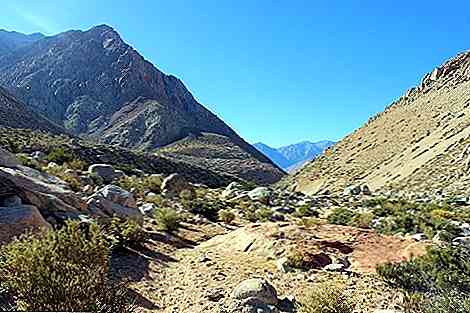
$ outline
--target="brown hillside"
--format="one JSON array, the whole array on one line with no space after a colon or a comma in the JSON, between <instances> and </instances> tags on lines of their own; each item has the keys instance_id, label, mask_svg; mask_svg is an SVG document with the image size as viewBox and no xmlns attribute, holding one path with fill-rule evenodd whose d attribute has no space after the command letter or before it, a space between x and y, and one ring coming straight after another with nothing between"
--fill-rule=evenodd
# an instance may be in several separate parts
<instances>
[{"instance_id":1,"label":"brown hillside","mask_svg":"<svg viewBox=\"0 0 470 313\"><path fill-rule=\"evenodd\" d=\"M289 184L295 183L297 189L309 193L324 191L339 191L352 184L365 183L373 190L391 187L402 190L416 191L421 190L441 190L448 193L455 194L468 190L470 180L468 173L469 166L470 120L470 51L458 55L423 77L420 85L407 91L405 95L388 107L383 112L372 118L362 127L346 137L323 155L312 162L288 179Z\"/></svg>"}]
</instances>

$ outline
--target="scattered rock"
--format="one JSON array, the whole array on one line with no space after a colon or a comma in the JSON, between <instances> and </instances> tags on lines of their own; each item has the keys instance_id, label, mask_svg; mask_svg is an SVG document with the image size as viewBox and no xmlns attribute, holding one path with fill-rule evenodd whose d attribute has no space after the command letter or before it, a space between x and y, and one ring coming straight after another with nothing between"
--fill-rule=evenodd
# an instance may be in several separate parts
<instances>
[{"instance_id":1,"label":"scattered rock","mask_svg":"<svg viewBox=\"0 0 470 313\"><path fill-rule=\"evenodd\" d=\"M237 182L232 182L225 188L221 195L222 199L224 199L228 200L240 195L244 190L244 186Z\"/></svg>"},{"instance_id":2,"label":"scattered rock","mask_svg":"<svg viewBox=\"0 0 470 313\"><path fill-rule=\"evenodd\" d=\"M121 171L116 171L112 165L106 164L93 164L88 168L88 172L92 175L95 175L102 178L106 183L110 183L114 180L123 176L123 172Z\"/></svg>"},{"instance_id":3,"label":"scattered rock","mask_svg":"<svg viewBox=\"0 0 470 313\"><path fill-rule=\"evenodd\" d=\"M292 269L289 264L289 261L287 257L282 257L276 261L276 265L278 270L283 273L287 273L291 271L292 271Z\"/></svg>"},{"instance_id":4,"label":"scattered rock","mask_svg":"<svg viewBox=\"0 0 470 313\"><path fill-rule=\"evenodd\" d=\"M248 193L248 197L252 200L254 201L258 201L265 204L269 204L271 198L272 192L269 188L265 187L257 187Z\"/></svg>"},{"instance_id":5,"label":"scattered rock","mask_svg":"<svg viewBox=\"0 0 470 313\"><path fill-rule=\"evenodd\" d=\"M88 202L89 210L98 215L111 217L116 216L133 219L139 223L143 223L143 215L140 210L136 208L136 201L131 193L117 186L111 185L107 185L88 198Z\"/></svg>"},{"instance_id":6,"label":"scattered rock","mask_svg":"<svg viewBox=\"0 0 470 313\"><path fill-rule=\"evenodd\" d=\"M234 289L232 297L235 299L242 300L255 299L265 304L272 305L276 305L278 302L277 293L274 287L270 283L263 279L256 278L254 279L249 279L242 282Z\"/></svg>"},{"instance_id":7,"label":"scattered rock","mask_svg":"<svg viewBox=\"0 0 470 313\"><path fill-rule=\"evenodd\" d=\"M171 197L176 197L184 190L189 190L194 191L194 187L188 183L186 179L182 176L176 173L175 173L165 178L161 186L162 194L166 197L173 198Z\"/></svg>"},{"instance_id":8,"label":"scattered rock","mask_svg":"<svg viewBox=\"0 0 470 313\"><path fill-rule=\"evenodd\" d=\"M0 207L0 243L5 243L18 236L30 231L38 232L51 227L49 223L42 216L37 207L30 205L20 205L22 206L6 207Z\"/></svg>"}]
</instances>

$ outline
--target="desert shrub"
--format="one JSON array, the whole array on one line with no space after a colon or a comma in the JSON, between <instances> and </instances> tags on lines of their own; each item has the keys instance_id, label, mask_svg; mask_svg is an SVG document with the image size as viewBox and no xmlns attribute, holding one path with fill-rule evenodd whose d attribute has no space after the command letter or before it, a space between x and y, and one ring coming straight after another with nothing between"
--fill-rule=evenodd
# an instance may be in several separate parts
<instances>
[{"instance_id":1,"label":"desert shrub","mask_svg":"<svg viewBox=\"0 0 470 313\"><path fill-rule=\"evenodd\" d=\"M319 212L317 211L309 205L307 204L304 205L296 209L295 216L300 217L317 217L319 216Z\"/></svg>"},{"instance_id":2,"label":"desert shrub","mask_svg":"<svg viewBox=\"0 0 470 313\"><path fill-rule=\"evenodd\" d=\"M182 190L179 194L179 198L183 200L184 201L189 201L193 199L196 195L195 191L188 189L184 189L186 190Z\"/></svg>"},{"instance_id":3,"label":"desert shrub","mask_svg":"<svg viewBox=\"0 0 470 313\"><path fill-rule=\"evenodd\" d=\"M327 219L330 224L346 225L350 224L355 214L353 211L346 208L336 208L328 217Z\"/></svg>"},{"instance_id":4,"label":"desert shrub","mask_svg":"<svg viewBox=\"0 0 470 313\"><path fill-rule=\"evenodd\" d=\"M133 310L125 290L112 284L108 278L108 261L109 249L103 235L97 225L91 225L84 230L78 222L69 222L61 229L55 231L51 230L40 237L28 235L1 248L0 253L0 276L2 286L15 295L19 310L36 311L79 311L102 312L129 312ZM114 290L120 290L118 298Z\"/></svg>"},{"instance_id":5,"label":"desert shrub","mask_svg":"<svg viewBox=\"0 0 470 313\"><path fill-rule=\"evenodd\" d=\"M44 168L44 172L45 171L49 174L55 176L59 178L68 184L72 190L77 192L81 190L81 184L79 179L74 175L67 173L66 172L67 168L64 166L62 166L58 165L60 166L48 167Z\"/></svg>"},{"instance_id":6,"label":"desert shrub","mask_svg":"<svg viewBox=\"0 0 470 313\"><path fill-rule=\"evenodd\" d=\"M433 293L440 293L457 292L466 294L470 293L470 251L464 248L452 246L431 248L425 255L418 257L406 262L395 264L390 263L378 266L377 273L387 282L391 285L405 290L410 292Z\"/></svg>"},{"instance_id":7,"label":"desert shrub","mask_svg":"<svg viewBox=\"0 0 470 313\"><path fill-rule=\"evenodd\" d=\"M73 160L67 161L66 166L67 167L74 170L82 171L88 167L88 166L87 162L77 159L74 158Z\"/></svg>"},{"instance_id":8,"label":"desert shrub","mask_svg":"<svg viewBox=\"0 0 470 313\"><path fill-rule=\"evenodd\" d=\"M127 176L118 180L117 184L122 188L126 190L132 190L133 188L135 194L139 196L143 197L146 192L152 192L156 194L160 193L161 182L159 178L150 176L142 177L131 176Z\"/></svg>"},{"instance_id":9,"label":"desert shrub","mask_svg":"<svg viewBox=\"0 0 470 313\"><path fill-rule=\"evenodd\" d=\"M183 201L183 205L193 214L198 214L212 221L217 221L218 217L218 212L223 209L227 207L227 204L222 201L218 200L198 199L190 201Z\"/></svg>"},{"instance_id":10,"label":"desert shrub","mask_svg":"<svg viewBox=\"0 0 470 313\"><path fill-rule=\"evenodd\" d=\"M159 226L164 230L170 232L177 230L180 226L180 218L178 214L175 209L169 208L159 208L154 210L154 216Z\"/></svg>"},{"instance_id":11,"label":"desert shrub","mask_svg":"<svg viewBox=\"0 0 470 313\"><path fill-rule=\"evenodd\" d=\"M47 156L47 160L50 162L54 162L60 165L64 164L66 162L70 162L74 160L75 159L71 152L70 151L66 151L63 147L55 147L50 150Z\"/></svg>"},{"instance_id":12,"label":"desert shrub","mask_svg":"<svg viewBox=\"0 0 470 313\"><path fill-rule=\"evenodd\" d=\"M22 165L38 170L41 170L41 168L39 164L35 161L25 156L20 154L21 155L16 155L17 159L21 162Z\"/></svg>"},{"instance_id":13,"label":"desert shrub","mask_svg":"<svg viewBox=\"0 0 470 313\"><path fill-rule=\"evenodd\" d=\"M468 294L464 294L453 292L441 294L435 297L430 301L423 301L425 305L421 305L424 309L424 313L440 313L444 312L461 313L470 313L470 297Z\"/></svg>"},{"instance_id":14,"label":"desert shrub","mask_svg":"<svg viewBox=\"0 0 470 313\"><path fill-rule=\"evenodd\" d=\"M130 219L126 219L114 217L111 222L106 232L108 237L112 243L112 247L118 249L128 247L139 247L148 239L148 235L142 227L136 222Z\"/></svg>"},{"instance_id":15,"label":"desert shrub","mask_svg":"<svg viewBox=\"0 0 470 313\"><path fill-rule=\"evenodd\" d=\"M374 218L374 215L371 213L356 213L352 218L349 224L351 226L362 228L369 228Z\"/></svg>"},{"instance_id":16,"label":"desert shrub","mask_svg":"<svg viewBox=\"0 0 470 313\"><path fill-rule=\"evenodd\" d=\"M151 203L158 207L166 207L170 205L170 201L162 196L160 195L154 195L152 196L147 196L145 199L146 202Z\"/></svg>"},{"instance_id":17,"label":"desert shrub","mask_svg":"<svg viewBox=\"0 0 470 313\"><path fill-rule=\"evenodd\" d=\"M348 294L344 288L333 283L326 283L306 292L306 293L300 300L299 313L352 313L355 305L350 294Z\"/></svg>"},{"instance_id":18,"label":"desert shrub","mask_svg":"<svg viewBox=\"0 0 470 313\"><path fill-rule=\"evenodd\" d=\"M232 211L228 210L221 210L218 212L219 220L227 224L231 224L235 218L236 217L234 213Z\"/></svg>"},{"instance_id":19,"label":"desert shrub","mask_svg":"<svg viewBox=\"0 0 470 313\"><path fill-rule=\"evenodd\" d=\"M255 213L256 220L259 221L265 222L270 220L273 215L273 211L267 207L262 206L262 207L256 210Z\"/></svg>"}]
</instances>

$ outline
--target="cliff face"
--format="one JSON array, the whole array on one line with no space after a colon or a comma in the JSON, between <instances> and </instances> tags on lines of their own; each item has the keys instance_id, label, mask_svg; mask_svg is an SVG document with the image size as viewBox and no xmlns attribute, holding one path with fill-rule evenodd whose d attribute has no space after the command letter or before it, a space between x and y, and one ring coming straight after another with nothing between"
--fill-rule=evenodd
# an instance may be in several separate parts
<instances>
[{"instance_id":1,"label":"cliff face","mask_svg":"<svg viewBox=\"0 0 470 313\"><path fill-rule=\"evenodd\" d=\"M365 183L373 189L391 189L417 191L431 190L457 194L466 192L470 185L469 169L470 129L470 51L456 56L424 76L419 86L408 90L401 98L390 105L383 112L372 118L363 126L329 149L326 153L309 164L293 177L285 181L289 185L296 185L299 190L311 193L328 190L339 191L350 184Z\"/></svg>"}]
</instances>

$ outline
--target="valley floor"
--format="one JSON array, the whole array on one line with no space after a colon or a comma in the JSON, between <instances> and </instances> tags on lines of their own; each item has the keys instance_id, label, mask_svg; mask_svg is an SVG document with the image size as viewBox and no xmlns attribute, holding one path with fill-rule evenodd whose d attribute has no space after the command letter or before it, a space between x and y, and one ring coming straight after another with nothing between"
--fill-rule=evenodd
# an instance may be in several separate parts
<instances>
[{"instance_id":1,"label":"valley floor","mask_svg":"<svg viewBox=\"0 0 470 313\"><path fill-rule=\"evenodd\" d=\"M152 231L152 238L143 251L119 255L114 258L115 270L121 277L128 277L132 282L131 287L135 292L138 305L146 312L184 313L213 312L228 312L231 291L243 280L255 277L265 278L275 286L281 298L285 297L301 299L306 291L321 282L338 280L344 282L357 299L358 312L371 312L378 308L392 308L402 294L389 288L374 273L375 265L405 259L411 254L421 254L425 245L415 243L411 240L379 235L372 231L337 225L319 225L308 227L287 223L273 223L253 224L240 228L214 224L208 225L188 225L173 235ZM338 257L347 256L351 264L351 271L341 273L318 270L284 272L279 270L275 254L281 254L292 243L298 244L301 240L302 246L317 252L336 252Z\"/></svg>"}]
</instances>

